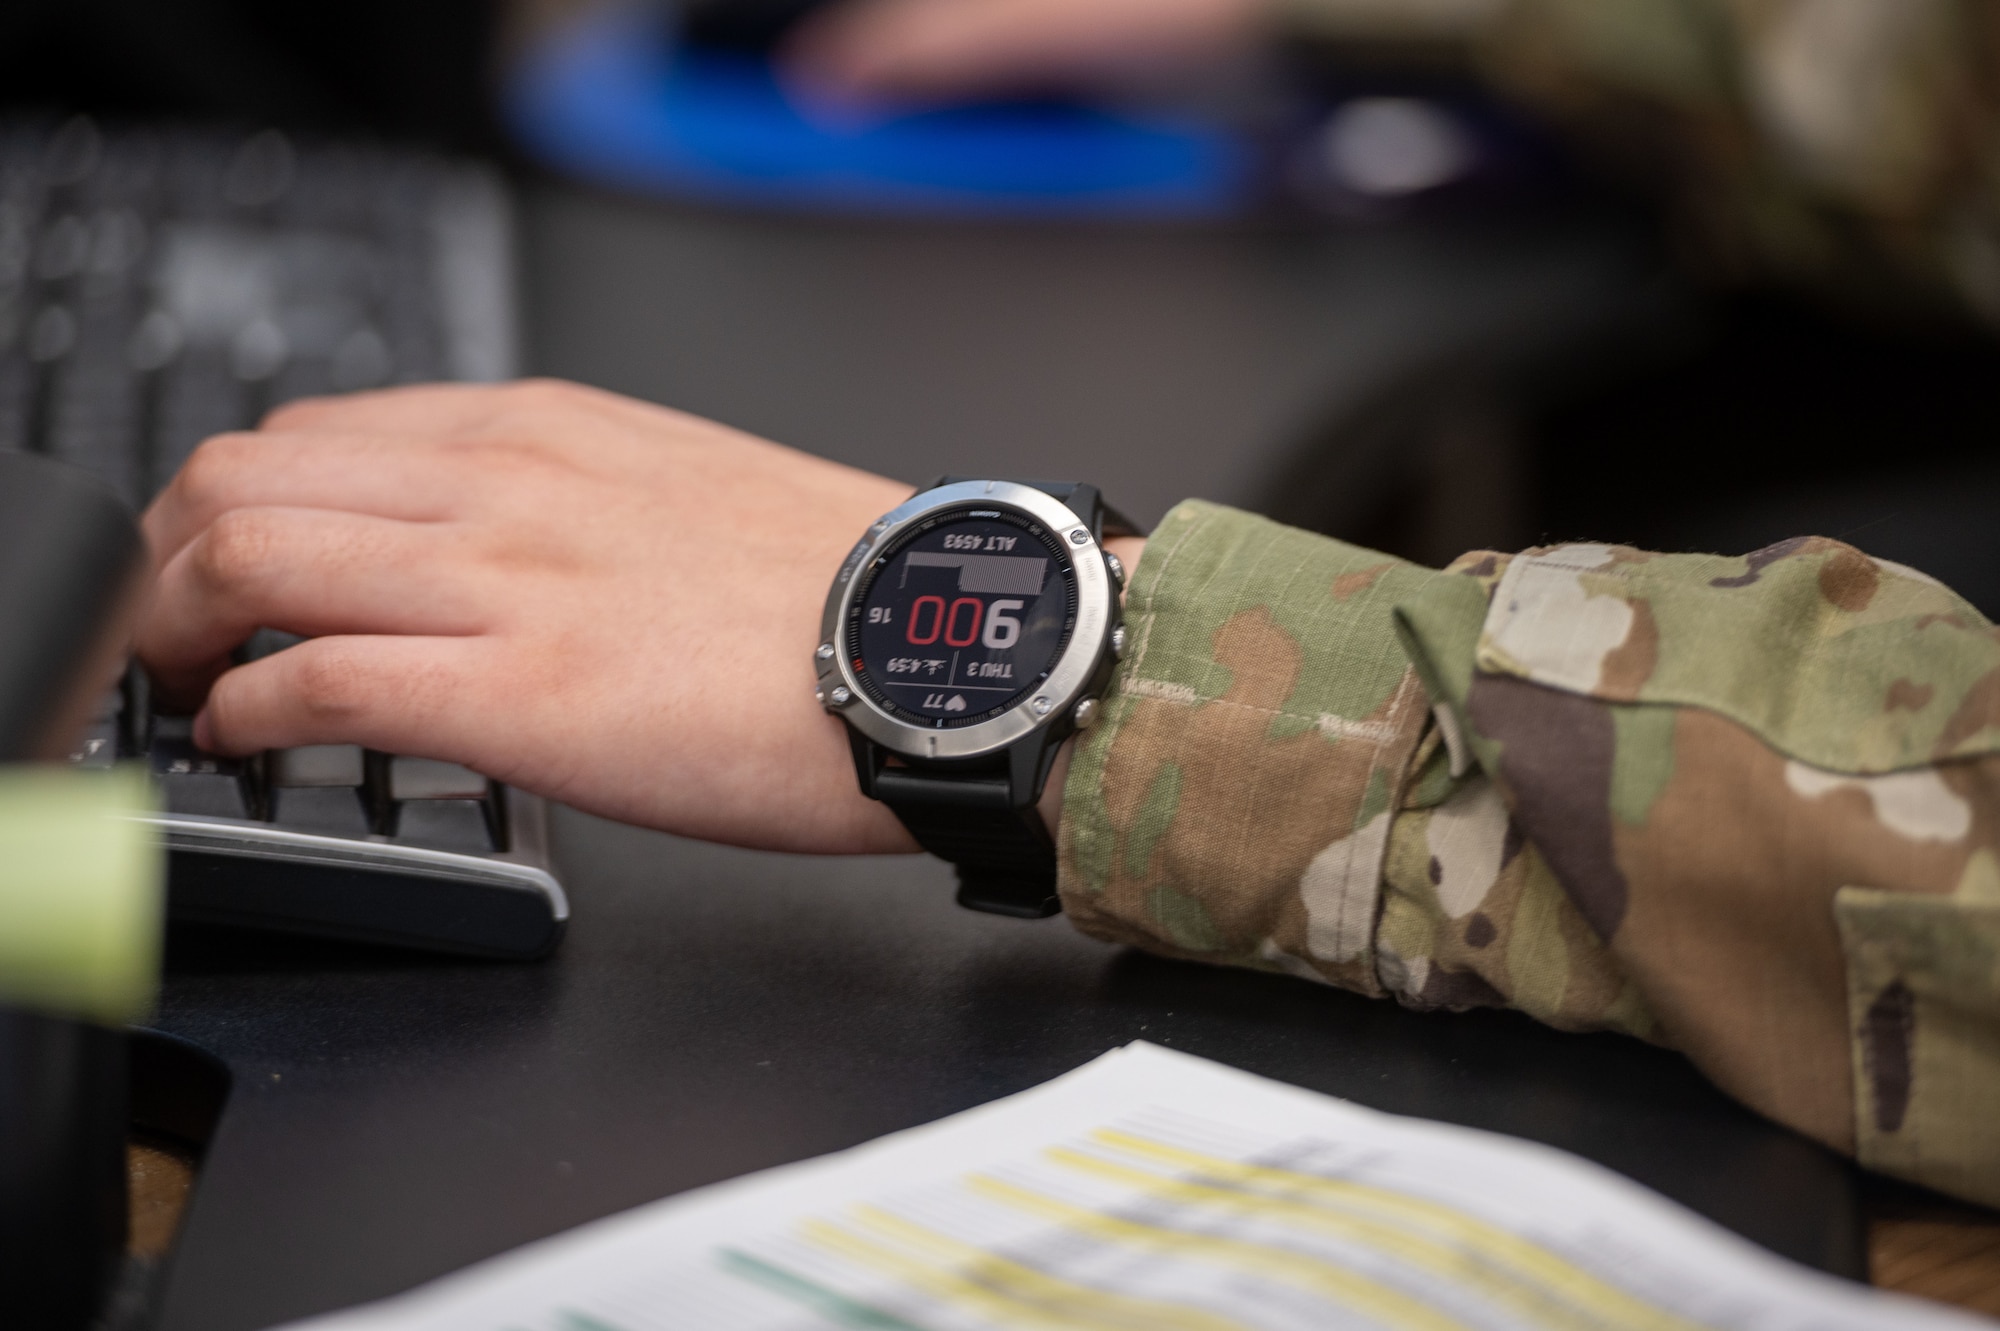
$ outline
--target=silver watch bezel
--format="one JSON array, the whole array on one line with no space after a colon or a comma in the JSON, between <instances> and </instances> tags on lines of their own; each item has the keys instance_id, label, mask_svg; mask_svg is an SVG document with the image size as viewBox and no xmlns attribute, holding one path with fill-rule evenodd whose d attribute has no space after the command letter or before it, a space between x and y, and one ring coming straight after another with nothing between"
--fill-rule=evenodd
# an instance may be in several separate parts
<instances>
[{"instance_id":1,"label":"silver watch bezel","mask_svg":"<svg viewBox=\"0 0 2000 1331\"><path fill-rule=\"evenodd\" d=\"M920 492L876 521L844 561L826 598L819 643L834 646L830 656L815 656L822 705L873 741L898 754L922 760L974 759L1002 752L1034 732L1061 723L1085 694L1107 649L1114 622L1115 593L1101 546L1086 521L1060 500L1031 486L1000 480L970 480ZM997 718L955 729L933 729L907 722L882 711L861 687L841 646L841 632L859 583L858 574L911 527L943 509L971 504L1002 506L1028 514L1056 536L1072 560L1078 591L1077 620L1070 639L1038 692ZM1046 714L1036 715L1033 704L1041 696L1051 700ZM835 688L846 689L847 702L836 703Z\"/></svg>"}]
</instances>

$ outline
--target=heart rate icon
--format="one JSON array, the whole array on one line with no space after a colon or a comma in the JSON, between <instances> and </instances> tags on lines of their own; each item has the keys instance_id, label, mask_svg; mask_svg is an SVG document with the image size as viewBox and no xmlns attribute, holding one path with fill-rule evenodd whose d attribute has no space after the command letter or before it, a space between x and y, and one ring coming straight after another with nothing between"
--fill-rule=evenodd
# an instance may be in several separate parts
<instances>
[{"instance_id":1,"label":"heart rate icon","mask_svg":"<svg viewBox=\"0 0 2000 1331\"><path fill-rule=\"evenodd\" d=\"M965 699L960 695L954 695L944 703L944 710L948 712L961 712L965 710L967 705Z\"/></svg>"}]
</instances>

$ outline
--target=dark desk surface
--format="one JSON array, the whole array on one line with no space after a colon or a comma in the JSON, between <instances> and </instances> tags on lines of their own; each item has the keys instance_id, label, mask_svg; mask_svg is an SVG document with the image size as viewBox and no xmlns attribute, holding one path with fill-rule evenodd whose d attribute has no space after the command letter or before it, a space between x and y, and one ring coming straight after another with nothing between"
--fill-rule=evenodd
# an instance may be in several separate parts
<instances>
[{"instance_id":1,"label":"dark desk surface","mask_svg":"<svg viewBox=\"0 0 2000 1331\"><path fill-rule=\"evenodd\" d=\"M160 1025L222 1055L237 1083L196 1191L167 1291L164 1331L236 1331L390 1293L512 1246L666 1194L864 1141L1037 1083L1139 1037L1381 1107L1494 1128L1567 1146L1619 1169L1783 1252L1858 1277L1863 1271L1850 1171L1827 1153L1727 1102L1676 1056L1615 1037L1565 1037L1507 1013L1415 1014L1295 980L1154 960L1087 941L1059 919L1029 924L958 911L941 865L920 859L822 861L698 845L564 815L556 832L576 901L575 925L560 955L544 965L472 964L218 934L177 935Z\"/></svg>"},{"instance_id":2,"label":"dark desk surface","mask_svg":"<svg viewBox=\"0 0 2000 1331\"><path fill-rule=\"evenodd\" d=\"M1096 945L1057 920L1030 925L956 910L943 866L926 860L816 861L705 847L564 815L556 850L576 907L568 942L546 965L479 964L244 936L185 933L174 938L159 1025L212 1049L234 1069L235 1089L202 1174L167 1289L163 1331L237 1331L387 1294L521 1243L666 1194L853 1144L1027 1087L1140 1037L1367 1103L1549 1140L1606 1162L1790 1255L1856 1276L1863 1270L1850 1171L1833 1157L1733 1106L1674 1056L1615 1037L1566 1038L1508 1014L1418 1015L1288 979L1162 962ZM1444 232L1254 237L865 227L683 215L541 186L525 207L533 366L700 411L911 480L949 468L1119 478L1118 501L1148 521L1185 493L1252 500L1311 421L1366 397L1370 385L1478 341L1573 334L1638 281L1615 240L1589 234L1473 238Z\"/></svg>"}]
</instances>

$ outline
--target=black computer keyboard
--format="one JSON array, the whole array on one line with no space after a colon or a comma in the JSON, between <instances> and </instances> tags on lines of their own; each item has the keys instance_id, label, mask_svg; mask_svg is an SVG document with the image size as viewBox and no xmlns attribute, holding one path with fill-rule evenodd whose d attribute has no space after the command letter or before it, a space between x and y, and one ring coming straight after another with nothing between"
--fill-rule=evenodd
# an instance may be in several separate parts
<instances>
[{"instance_id":1,"label":"black computer keyboard","mask_svg":"<svg viewBox=\"0 0 2000 1331\"><path fill-rule=\"evenodd\" d=\"M246 135L142 128L108 129L79 120L0 122L0 449L37 452L90 469L136 509L160 490L204 437L254 424L268 408L301 396L403 382L501 379L514 373L514 306L508 203L499 181L481 168L404 152L337 144L299 144L273 131ZM332 744L274 751L244 761L206 754L193 745L187 718L154 712L144 672L135 667L104 703L73 759L83 767L144 760L159 786L173 917L496 956L542 956L558 942L569 910L547 865L544 803L456 765ZM249 656L283 650L296 640L265 629L244 648Z\"/></svg>"}]
</instances>

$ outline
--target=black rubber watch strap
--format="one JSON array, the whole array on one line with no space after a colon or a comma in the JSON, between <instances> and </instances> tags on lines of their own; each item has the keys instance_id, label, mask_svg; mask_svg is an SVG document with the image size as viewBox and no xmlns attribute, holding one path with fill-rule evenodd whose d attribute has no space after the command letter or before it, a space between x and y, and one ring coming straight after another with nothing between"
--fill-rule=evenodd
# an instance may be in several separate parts
<instances>
[{"instance_id":1,"label":"black rubber watch strap","mask_svg":"<svg viewBox=\"0 0 2000 1331\"><path fill-rule=\"evenodd\" d=\"M959 876L958 904L969 908L1021 918L1043 918L1060 912L1055 845L1036 807L1011 808L1006 777L960 778L902 768L885 768L877 776L876 791L926 850L954 864Z\"/></svg>"},{"instance_id":2,"label":"black rubber watch strap","mask_svg":"<svg viewBox=\"0 0 2000 1331\"><path fill-rule=\"evenodd\" d=\"M1058 913L1055 846L1032 800L1023 804L1017 796L1040 790L1053 749L1038 753L1009 754L983 766L954 770L888 765L889 753L856 731L849 730L861 792L889 805L923 848L956 866L960 883L958 903L969 908L1022 918L1040 918Z\"/></svg>"}]
</instances>

